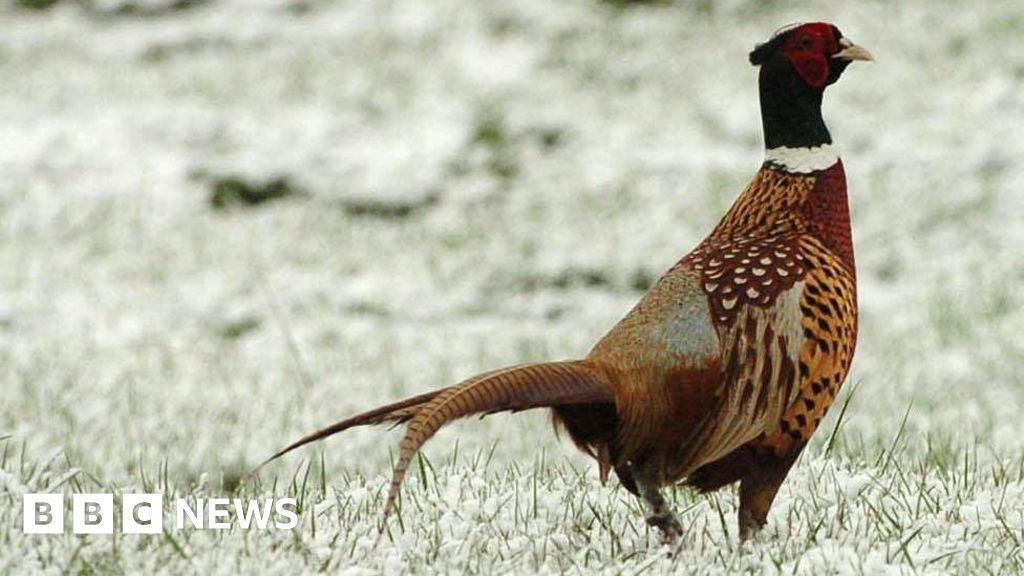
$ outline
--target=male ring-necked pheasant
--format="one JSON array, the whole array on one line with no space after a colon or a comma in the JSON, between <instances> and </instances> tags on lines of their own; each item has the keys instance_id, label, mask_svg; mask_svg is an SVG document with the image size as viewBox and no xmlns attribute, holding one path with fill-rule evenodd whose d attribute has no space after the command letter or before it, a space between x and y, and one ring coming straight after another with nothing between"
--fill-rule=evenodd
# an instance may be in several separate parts
<instances>
[{"instance_id":1,"label":"male ring-necked pheasant","mask_svg":"<svg viewBox=\"0 0 1024 576\"><path fill-rule=\"evenodd\" d=\"M408 422L383 515L387 519L414 453L447 422L470 415L548 407L578 447L597 460L603 481L613 469L624 487L644 500L650 510L646 520L672 542L682 529L660 493L660 488L680 481L706 492L740 481L739 528L744 539L763 526L778 489L835 397L846 376L854 351L858 325L854 259L844 171L821 115L822 94L854 60L872 60L869 52L847 40L833 24L811 23L784 28L750 54L750 63L760 66L759 85L766 159L754 178L710 235L659 279L637 305L581 360L519 365L478 375L453 386L417 396L349 418L297 441L270 458L354 426Z\"/></svg>"}]
</instances>

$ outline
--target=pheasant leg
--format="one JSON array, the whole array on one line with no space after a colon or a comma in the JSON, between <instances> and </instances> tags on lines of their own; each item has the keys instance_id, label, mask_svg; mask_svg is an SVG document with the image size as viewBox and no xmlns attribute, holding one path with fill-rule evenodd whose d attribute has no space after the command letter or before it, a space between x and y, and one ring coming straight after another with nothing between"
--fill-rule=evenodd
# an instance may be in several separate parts
<instances>
[{"instance_id":1,"label":"pheasant leg","mask_svg":"<svg viewBox=\"0 0 1024 576\"><path fill-rule=\"evenodd\" d=\"M663 543L669 545L674 544L682 533L682 525L668 507L667 503L658 488L648 485L641 485L641 496L648 508L648 514L645 522L650 526L657 528L661 531Z\"/></svg>"}]
</instances>

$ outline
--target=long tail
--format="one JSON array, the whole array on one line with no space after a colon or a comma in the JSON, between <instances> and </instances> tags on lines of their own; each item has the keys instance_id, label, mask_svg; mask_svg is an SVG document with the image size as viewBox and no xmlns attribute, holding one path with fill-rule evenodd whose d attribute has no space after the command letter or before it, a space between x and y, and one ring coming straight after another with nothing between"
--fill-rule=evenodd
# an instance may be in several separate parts
<instances>
[{"instance_id":1,"label":"long tail","mask_svg":"<svg viewBox=\"0 0 1024 576\"><path fill-rule=\"evenodd\" d=\"M313 442L329 437L353 427L391 423L393 427L404 423L411 419L423 405L447 389L440 389L415 396L365 412L323 428L303 437L277 452L258 466L253 472L258 470L270 462L294 450ZM503 370L496 370L479 374L465 381L461 385L467 385L494 375Z\"/></svg>"},{"instance_id":2,"label":"long tail","mask_svg":"<svg viewBox=\"0 0 1024 576\"><path fill-rule=\"evenodd\" d=\"M400 488L412 459L423 444L448 422L471 415L590 403L614 402L615 392L605 372L585 360L521 365L489 373L443 390L422 406L410 420L405 436L399 446L399 457L395 466L381 525L381 529L392 511Z\"/></svg>"},{"instance_id":3,"label":"long tail","mask_svg":"<svg viewBox=\"0 0 1024 576\"><path fill-rule=\"evenodd\" d=\"M400 451L394 470L381 528L393 510L398 493L412 459L423 444L448 422L475 414L485 415L505 411L519 411L534 408L596 403L614 403L615 391L605 371L586 360L518 365L481 374L453 386L417 396L355 416L308 435L276 453L267 462L275 459L301 446L356 426L393 422L397 424L409 421L405 436L399 445Z\"/></svg>"},{"instance_id":4,"label":"long tail","mask_svg":"<svg viewBox=\"0 0 1024 576\"><path fill-rule=\"evenodd\" d=\"M416 396L372 410L338 422L307 435L280 450L259 465L257 470L272 461L298 448L341 432L353 427L380 424L390 422L397 425L407 421L414 416L418 408L441 393L443 389L430 392Z\"/></svg>"}]
</instances>

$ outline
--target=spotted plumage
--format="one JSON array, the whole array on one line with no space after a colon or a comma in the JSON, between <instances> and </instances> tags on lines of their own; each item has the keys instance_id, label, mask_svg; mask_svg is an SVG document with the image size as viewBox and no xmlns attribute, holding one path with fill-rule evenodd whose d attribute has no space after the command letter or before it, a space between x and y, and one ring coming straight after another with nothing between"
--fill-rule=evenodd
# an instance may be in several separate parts
<instances>
[{"instance_id":1,"label":"spotted plumage","mask_svg":"<svg viewBox=\"0 0 1024 576\"><path fill-rule=\"evenodd\" d=\"M749 305L764 307L772 304L777 296L789 289L807 272L806 263L799 245L799 237L808 231L800 210L814 186L815 177L792 174L765 165L712 233L693 251L680 261L680 266L693 268L701 273L703 290L707 293L716 323L727 326L735 319L737 311Z\"/></svg>"},{"instance_id":2,"label":"spotted plumage","mask_svg":"<svg viewBox=\"0 0 1024 576\"><path fill-rule=\"evenodd\" d=\"M845 175L819 111L823 92L853 60L869 59L867 52L846 40L834 25L814 23L787 28L751 52L750 62L760 67L759 85L766 154L762 168L707 238L662 276L632 310L599 341L584 359L515 366L478 375L455 385L366 412L302 438L272 457L354 426L384 423L407 423L383 514L387 519L414 454L447 422L470 415L546 407L578 447L597 460L602 481L614 470L622 485L647 503L649 523L671 541L683 530L659 492L662 487L682 481L704 492L740 481L740 533L745 539L762 526L779 487L836 396L850 368L857 334L856 278Z\"/></svg>"}]
</instances>

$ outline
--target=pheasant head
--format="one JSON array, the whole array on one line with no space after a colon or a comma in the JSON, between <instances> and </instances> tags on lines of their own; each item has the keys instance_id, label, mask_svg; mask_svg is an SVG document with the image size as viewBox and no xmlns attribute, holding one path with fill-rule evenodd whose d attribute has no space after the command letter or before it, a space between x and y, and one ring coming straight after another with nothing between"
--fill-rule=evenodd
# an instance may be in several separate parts
<instances>
[{"instance_id":1,"label":"pheasant head","mask_svg":"<svg viewBox=\"0 0 1024 576\"><path fill-rule=\"evenodd\" d=\"M838 28L830 24L818 22L789 26L775 33L768 41L757 46L750 54L750 62L760 67L759 90L766 148L811 148L832 144L821 114L822 95L826 87L836 82L850 63L856 60L873 61L871 54L842 35Z\"/></svg>"}]
</instances>

